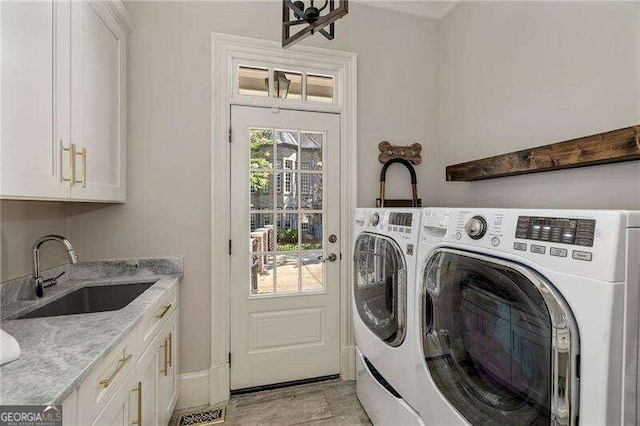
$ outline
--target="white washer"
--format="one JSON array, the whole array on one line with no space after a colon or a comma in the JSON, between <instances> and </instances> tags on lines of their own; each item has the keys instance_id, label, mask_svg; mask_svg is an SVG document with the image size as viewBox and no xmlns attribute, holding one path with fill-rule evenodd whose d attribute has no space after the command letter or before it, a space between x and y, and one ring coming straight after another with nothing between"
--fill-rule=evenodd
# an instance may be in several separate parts
<instances>
[{"instance_id":1,"label":"white washer","mask_svg":"<svg viewBox=\"0 0 640 426\"><path fill-rule=\"evenodd\" d=\"M355 213L354 246L354 276L352 285L354 328L357 350L357 393L361 402L374 424L414 425L420 423L416 412L412 407L417 401L414 373L414 363L416 324L414 320L416 260L418 238L422 208L386 208L382 209L360 208Z\"/></svg>"},{"instance_id":2,"label":"white washer","mask_svg":"<svg viewBox=\"0 0 640 426\"><path fill-rule=\"evenodd\" d=\"M419 400L416 407L425 424L510 424L605 425L638 424L637 394L638 334L638 286L640 279L640 212L609 211L472 209L424 209L418 255L417 326L415 368Z\"/></svg>"}]
</instances>

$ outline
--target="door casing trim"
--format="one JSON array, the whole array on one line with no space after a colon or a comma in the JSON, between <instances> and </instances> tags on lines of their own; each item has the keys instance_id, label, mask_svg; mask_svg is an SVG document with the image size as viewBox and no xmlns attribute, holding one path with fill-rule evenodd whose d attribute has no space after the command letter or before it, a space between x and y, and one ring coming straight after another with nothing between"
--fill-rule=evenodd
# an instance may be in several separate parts
<instances>
[{"instance_id":1,"label":"door casing trim","mask_svg":"<svg viewBox=\"0 0 640 426\"><path fill-rule=\"evenodd\" d=\"M340 276L340 374L343 379L355 379L355 346L352 323L350 286L353 230L351 225L357 201L357 58L355 53L301 46L293 46L285 50L277 42L216 33L212 33L211 70L211 242L211 360L209 379L209 400L212 405L230 398L230 367L228 362L230 347L230 294L231 274L228 241L230 237L230 148L227 134L231 123L231 105L254 106L336 113L340 115L341 123L340 165L342 185L340 200L340 229L341 235L340 250L342 257ZM312 103L270 98L251 98L235 96L234 83L234 64L240 61L249 61L255 63L277 64L296 69L324 70L335 77L335 102L331 104Z\"/></svg>"}]
</instances>

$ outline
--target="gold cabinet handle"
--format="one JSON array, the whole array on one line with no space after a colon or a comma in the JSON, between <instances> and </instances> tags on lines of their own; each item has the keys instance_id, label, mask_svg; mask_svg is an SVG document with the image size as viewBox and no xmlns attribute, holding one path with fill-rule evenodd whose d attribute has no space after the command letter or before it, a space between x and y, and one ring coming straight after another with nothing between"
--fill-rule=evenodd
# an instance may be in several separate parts
<instances>
[{"instance_id":1,"label":"gold cabinet handle","mask_svg":"<svg viewBox=\"0 0 640 426\"><path fill-rule=\"evenodd\" d=\"M164 354L164 360L163 362L164 368L159 372L165 376L169 375L168 374L168 338L165 338L165 339L162 346Z\"/></svg>"},{"instance_id":2,"label":"gold cabinet handle","mask_svg":"<svg viewBox=\"0 0 640 426\"><path fill-rule=\"evenodd\" d=\"M62 143L62 140L60 140L60 145L62 153L68 152L69 157L70 177L66 178L62 175L62 182L69 182L71 187L76 183L75 174L75 163L74 156L76 151L75 148L75 144L71 143L69 147L65 148ZM61 167L62 169L62 164Z\"/></svg>"},{"instance_id":3,"label":"gold cabinet handle","mask_svg":"<svg viewBox=\"0 0 640 426\"><path fill-rule=\"evenodd\" d=\"M130 354L125 357L121 358L118 362L120 363L116 369L108 379L102 380L98 383L105 388L107 388L113 381L121 371L131 359L133 355L131 354Z\"/></svg>"},{"instance_id":4,"label":"gold cabinet handle","mask_svg":"<svg viewBox=\"0 0 640 426\"><path fill-rule=\"evenodd\" d=\"M169 339L168 337L169 345L169 357L168 364L170 368L172 365L172 359L173 355L172 350L173 346L172 337L172 333L169 333Z\"/></svg>"},{"instance_id":5,"label":"gold cabinet handle","mask_svg":"<svg viewBox=\"0 0 640 426\"><path fill-rule=\"evenodd\" d=\"M80 151L76 151L74 148L74 153L81 156L82 158L83 170L82 179L80 180L75 180L75 183L81 184L82 188L86 188L87 176L87 149L83 147ZM74 164L74 168L75 170L75 166ZM74 174L75 176L75 171Z\"/></svg>"},{"instance_id":6,"label":"gold cabinet handle","mask_svg":"<svg viewBox=\"0 0 640 426\"><path fill-rule=\"evenodd\" d=\"M143 382L139 381L137 387L133 389L132 388L132 392L137 392L137 420L133 421L130 422L131 425L142 425L142 383Z\"/></svg>"},{"instance_id":7,"label":"gold cabinet handle","mask_svg":"<svg viewBox=\"0 0 640 426\"><path fill-rule=\"evenodd\" d=\"M171 303L169 304L164 306L163 310L160 314L156 315L156 318L160 319L164 317L164 316L168 311L171 307L172 305Z\"/></svg>"}]
</instances>

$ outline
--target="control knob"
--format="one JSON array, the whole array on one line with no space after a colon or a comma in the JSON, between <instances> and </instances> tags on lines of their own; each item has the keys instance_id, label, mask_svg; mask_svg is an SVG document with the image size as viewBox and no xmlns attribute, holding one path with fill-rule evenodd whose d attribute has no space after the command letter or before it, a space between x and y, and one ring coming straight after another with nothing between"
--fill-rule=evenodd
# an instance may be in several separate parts
<instances>
[{"instance_id":1,"label":"control knob","mask_svg":"<svg viewBox=\"0 0 640 426\"><path fill-rule=\"evenodd\" d=\"M475 240L481 239L486 233L487 229L487 223L484 217L480 216L475 216L468 220L465 226L465 230L469 237Z\"/></svg>"},{"instance_id":2,"label":"control knob","mask_svg":"<svg viewBox=\"0 0 640 426\"><path fill-rule=\"evenodd\" d=\"M377 226L379 222L379 214L376 212L375 212L371 215L370 220L370 222L372 226Z\"/></svg>"}]
</instances>

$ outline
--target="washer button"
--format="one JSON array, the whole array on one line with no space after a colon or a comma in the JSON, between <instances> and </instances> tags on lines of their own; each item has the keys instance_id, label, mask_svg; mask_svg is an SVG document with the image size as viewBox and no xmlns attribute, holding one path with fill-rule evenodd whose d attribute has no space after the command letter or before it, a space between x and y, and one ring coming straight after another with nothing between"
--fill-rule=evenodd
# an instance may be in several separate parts
<instances>
[{"instance_id":1,"label":"washer button","mask_svg":"<svg viewBox=\"0 0 640 426\"><path fill-rule=\"evenodd\" d=\"M544 246L536 245L532 244L530 247L530 251L533 253L541 254L545 254L546 250L546 247Z\"/></svg>"},{"instance_id":2,"label":"washer button","mask_svg":"<svg viewBox=\"0 0 640 426\"><path fill-rule=\"evenodd\" d=\"M572 258L577 260L588 261L592 261L592 253L583 251L573 250L572 254Z\"/></svg>"},{"instance_id":3,"label":"washer button","mask_svg":"<svg viewBox=\"0 0 640 426\"><path fill-rule=\"evenodd\" d=\"M493 237L491 240L491 244L495 247L499 246L500 242L500 239L497 237Z\"/></svg>"},{"instance_id":4,"label":"washer button","mask_svg":"<svg viewBox=\"0 0 640 426\"><path fill-rule=\"evenodd\" d=\"M457 232L455 235L455 239L458 240L459 240L463 237L462 236L461 232Z\"/></svg>"},{"instance_id":5,"label":"washer button","mask_svg":"<svg viewBox=\"0 0 640 426\"><path fill-rule=\"evenodd\" d=\"M514 249L517 250L523 251L527 251L527 243L515 242L513 246Z\"/></svg>"},{"instance_id":6,"label":"washer button","mask_svg":"<svg viewBox=\"0 0 640 426\"><path fill-rule=\"evenodd\" d=\"M550 255L554 256L563 257L567 257L568 252L567 249L552 247L550 249Z\"/></svg>"}]
</instances>

